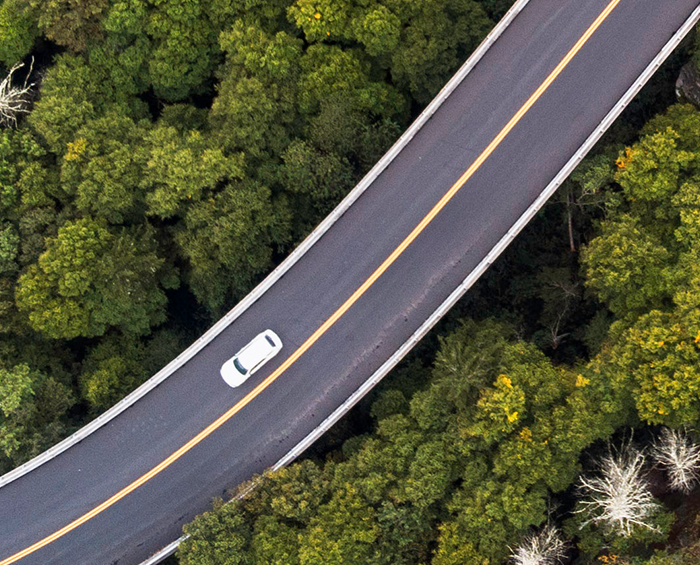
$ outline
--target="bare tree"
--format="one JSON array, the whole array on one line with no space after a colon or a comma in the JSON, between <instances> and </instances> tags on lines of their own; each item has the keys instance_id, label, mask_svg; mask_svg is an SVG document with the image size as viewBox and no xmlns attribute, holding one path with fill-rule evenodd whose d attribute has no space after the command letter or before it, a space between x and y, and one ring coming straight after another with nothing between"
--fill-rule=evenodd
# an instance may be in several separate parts
<instances>
[{"instance_id":1,"label":"bare tree","mask_svg":"<svg viewBox=\"0 0 700 565\"><path fill-rule=\"evenodd\" d=\"M511 560L514 565L555 565L565 558L565 543L557 528L548 524L538 533L529 536L524 539L511 556Z\"/></svg>"},{"instance_id":2,"label":"bare tree","mask_svg":"<svg viewBox=\"0 0 700 565\"><path fill-rule=\"evenodd\" d=\"M13 66L6 77L0 84L0 126L9 127L16 127L17 123L18 115L22 113L28 113L31 96L31 90L34 84L28 82L33 70L33 58L29 70L21 86L13 86L12 82L13 74L25 64L20 63Z\"/></svg>"},{"instance_id":3,"label":"bare tree","mask_svg":"<svg viewBox=\"0 0 700 565\"><path fill-rule=\"evenodd\" d=\"M593 477L581 477L579 491L584 496L579 512L585 513L590 517L581 525L581 529L590 523L601 524L620 535L626 537L630 536L635 527L641 527L654 531L658 530L651 522L651 518L660 507L649 490L642 474L646 461L645 454L626 444L616 453L609 452L600 462L600 475Z\"/></svg>"},{"instance_id":4,"label":"bare tree","mask_svg":"<svg viewBox=\"0 0 700 565\"><path fill-rule=\"evenodd\" d=\"M556 317L549 326L551 343L552 349L556 349L565 337L570 336L570 332L561 333L560 329L562 324L565 320L569 312L571 302L579 297L577 290L578 283L567 283L559 281L548 286L560 290L562 294L562 303L561 310L557 313Z\"/></svg>"},{"instance_id":5,"label":"bare tree","mask_svg":"<svg viewBox=\"0 0 700 565\"><path fill-rule=\"evenodd\" d=\"M576 252L575 220L574 215L578 212L580 216L585 216L595 210L605 211L605 192L601 189L613 178L608 156L599 155L587 159L577 168L562 186L555 197L548 202L552 205L564 205L569 239L570 252Z\"/></svg>"},{"instance_id":6,"label":"bare tree","mask_svg":"<svg viewBox=\"0 0 700 565\"><path fill-rule=\"evenodd\" d=\"M691 492L700 478L700 447L693 443L684 432L677 430L671 430L667 428L663 428L658 439L654 444L652 455L657 462L667 471L671 489L680 491L686 494Z\"/></svg>"},{"instance_id":7,"label":"bare tree","mask_svg":"<svg viewBox=\"0 0 700 565\"><path fill-rule=\"evenodd\" d=\"M592 187L589 185L584 185L578 195L570 188L565 195L566 201L565 201L567 217L567 224L569 239L570 250L572 253L576 252L576 247L573 220L573 212L576 207L582 214L586 207L593 207L603 210L603 199L599 197L600 192L598 187Z\"/></svg>"},{"instance_id":8,"label":"bare tree","mask_svg":"<svg viewBox=\"0 0 700 565\"><path fill-rule=\"evenodd\" d=\"M570 269L566 267L558 268L544 267L536 277L541 289L539 295L543 302L543 308L541 316L541 323L549 328L549 346L555 350L570 333L564 330L571 313L572 307L581 297L581 287L580 283L572 279Z\"/></svg>"}]
</instances>

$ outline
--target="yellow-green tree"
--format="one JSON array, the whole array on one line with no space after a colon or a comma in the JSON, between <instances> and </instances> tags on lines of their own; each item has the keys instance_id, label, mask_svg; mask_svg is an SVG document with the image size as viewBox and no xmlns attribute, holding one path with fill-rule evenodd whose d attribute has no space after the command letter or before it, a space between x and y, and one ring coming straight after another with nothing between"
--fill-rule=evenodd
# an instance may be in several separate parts
<instances>
[{"instance_id":1,"label":"yellow-green tree","mask_svg":"<svg viewBox=\"0 0 700 565\"><path fill-rule=\"evenodd\" d=\"M652 423L664 423L671 426L694 425L700 418L697 364L700 351L700 328L697 322L700 308L700 257L697 250L700 243L700 113L692 106L677 105L645 126L641 139L622 153L618 159L615 179L621 190L610 192L607 218L602 223L599 235L589 243L582 256L588 285L619 319L596 365L614 385L621 395L628 395L642 420Z\"/></svg>"},{"instance_id":2,"label":"yellow-green tree","mask_svg":"<svg viewBox=\"0 0 700 565\"><path fill-rule=\"evenodd\" d=\"M146 334L165 319L164 309L166 300L162 285L171 286L177 283L161 271L165 261L157 255L157 246L151 229L123 229L113 234L103 223L88 218L67 223L59 229L56 237L48 241L46 251L40 256L37 264L31 266L18 280L16 298L19 311L25 315L30 326L52 338L68 338L100 336L110 327L117 327L136 334Z\"/></svg>"}]
</instances>

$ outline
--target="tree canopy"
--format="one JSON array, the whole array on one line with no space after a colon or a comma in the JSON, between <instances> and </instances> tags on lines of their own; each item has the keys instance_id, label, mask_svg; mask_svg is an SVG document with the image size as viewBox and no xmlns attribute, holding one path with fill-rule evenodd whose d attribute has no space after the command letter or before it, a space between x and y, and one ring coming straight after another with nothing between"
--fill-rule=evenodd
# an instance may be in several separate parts
<instances>
[{"instance_id":1,"label":"tree canopy","mask_svg":"<svg viewBox=\"0 0 700 565\"><path fill-rule=\"evenodd\" d=\"M0 0L0 65L8 69L23 60L14 79L32 84L28 112L0 129L0 474L27 460L118 401L164 365L258 283L348 193L452 75L511 5L511 0ZM215 507L185 528L190 537L178 551L182 564L369 565L494 565L505 561L522 540L536 540L577 508L576 482L593 471L593 462L633 426L648 444L660 425L693 429L700 420L700 258L697 251L700 234L700 112L691 105L672 104L679 67L699 56L682 46L532 223L411 356L299 463L265 477L243 500ZM628 538L574 518L561 524L580 551L580 565L596 563L597 556L663 565L676 558L667 552L652 558L649 543L662 543L673 516L661 512L654 537L636 531Z\"/></svg>"},{"instance_id":2,"label":"tree canopy","mask_svg":"<svg viewBox=\"0 0 700 565\"><path fill-rule=\"evenodd\" d=\"M549 493L565 491L580 471L578 458L581 451L626 421L618 406L603 407L602 398L610 395L609 385L601 375L585 369L584 374L553 365L534 345L515 340L511 328L491 321L468 321L441 343L427 388L412 395L408 412L384 410L374 432L360 442L350 441L341 460L330 460L321 465L308 461L263 478L261 485L246 497L200 517L184 529L191 537L177 550L181 563L228 563L225 551L217 558L212 549L235 538L239 563L259 563L263 559L280 564L423 563L432 556L432 564L499 562L507 556L508 546L530 527L546 521ZM291 492L303 499L291 500ZM396 388L392 396L403 394Z\"/></svg>"},{"instance_id":3,"label":"tree canopy","mask_svg":"<svg viewBox=\"0 0 700 565\"><path fill-rule=\"evenodd\" d=\"M619 318L613 329L611 343L605 353L605 365L611 379L620 389L630 391L642 419L648 422L672 425L693 425L700 416L698 409L697 372L700 337L698 322L700 310L700 274L697 249L700 238L698 207L700 172L700 138L698 134L700 112L692 106L678 105L648 123L643 130L641 139L622 153L618 159L615 180L621 190L609 193L607 215L601 226L600 234L587 245L582 257L587 276L586 283Z\"/></svg>"}]
</instances>

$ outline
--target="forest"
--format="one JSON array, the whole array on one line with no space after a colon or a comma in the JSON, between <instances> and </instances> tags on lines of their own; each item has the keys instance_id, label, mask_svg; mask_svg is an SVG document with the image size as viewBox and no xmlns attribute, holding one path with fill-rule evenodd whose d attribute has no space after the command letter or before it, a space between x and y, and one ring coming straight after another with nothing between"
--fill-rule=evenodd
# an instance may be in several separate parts
<instances>
[{"instance_id":1,"label":"forest","mask_svg":"<svg viewBox=\"0 0 700 565\"><path fill-rule=\"evenodd\" d=\"M512 4L511 0L0 0L0 138L0 475L20 465L93 419L159 370L242 298L294 248L376 162L446 82ZM536 218L485 275L392 374L294 465L253 479L257 488L225 505L222 501L183 529L190 536L171 560L182 565L555 565L692 565L700 556L700 340L700 110L674 92L681 68L696 70L700 56L694 36L687 38Z\"/></svg>"}]
</instances>

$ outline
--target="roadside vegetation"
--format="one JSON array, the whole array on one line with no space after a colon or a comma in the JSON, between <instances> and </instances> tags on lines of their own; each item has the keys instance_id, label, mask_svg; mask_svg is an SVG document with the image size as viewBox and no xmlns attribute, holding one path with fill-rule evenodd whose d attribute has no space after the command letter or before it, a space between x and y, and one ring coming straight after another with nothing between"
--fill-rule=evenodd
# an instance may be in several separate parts
<instances>
[{"instance_id":1,"label":"roadside vegetation","mask_svg":"<svg viewBox=\"0 0 700 565\"><path fill-rule=\"evenodd\" d=\"M162 367L261 280L343 197L425 106L509 7L511 0L187 0L1 0L0 11L0 135L0 474L24 462L104 411ZM700 434L700 110L677 101L673 86L682 66L698 56L691 38L684 43L555 196L487 274L389 377L297 463L268 476L245 498L213 509L184 528L190 536L176 554L181 565L375 565L549 564L686 565L700 560Z\"/></svg>"},{"instance_id":2,"label":"roadside vegetation","mask_svg":"<svg viewBox=\"0 0 700 565\"><path fill-rule=\"evenodd\" d=\"M120 1L4 0L0 5L0 64L6 68L0 88L0 379L0 473L26 461L112 405L159 369L238 301L318 223L376 161L482 39L507 5L495 1L435 0L417 3L372 1L349 5L306 1L224 2L217 0Z\"/></svg>"}]
</instances>

